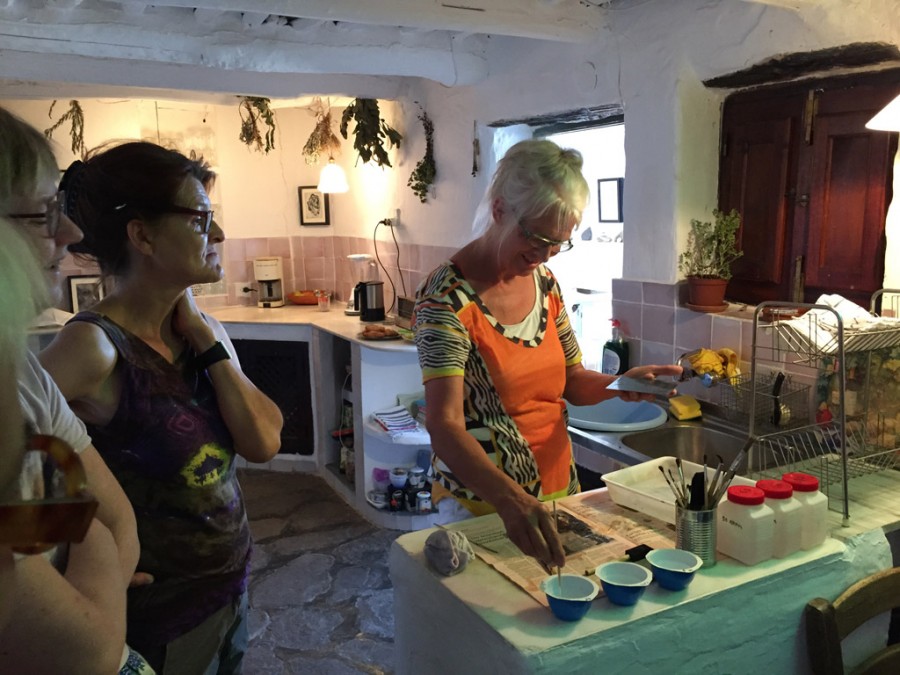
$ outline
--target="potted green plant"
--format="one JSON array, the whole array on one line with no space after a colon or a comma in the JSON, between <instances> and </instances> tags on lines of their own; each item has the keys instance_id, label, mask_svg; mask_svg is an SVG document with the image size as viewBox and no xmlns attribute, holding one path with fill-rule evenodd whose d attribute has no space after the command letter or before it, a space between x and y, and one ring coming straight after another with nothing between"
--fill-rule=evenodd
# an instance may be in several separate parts
<instances>
[{"instance_id":1,"label":"potted green plant","mask_svg":"<svg viewBox=\"0 0 900 675\"><path fill-rule=\"evenodd\" d=\"M737 233L741 224L741 216L736 210L726 213L714 209L712 222L692 219L686 247L679 257L679 270L687 277L689 294L689 307L702 311L722 311L727 306L724 299L727 284L732 275L731 264L744 253L737 248Z\"/></svg>"}]
</instances>

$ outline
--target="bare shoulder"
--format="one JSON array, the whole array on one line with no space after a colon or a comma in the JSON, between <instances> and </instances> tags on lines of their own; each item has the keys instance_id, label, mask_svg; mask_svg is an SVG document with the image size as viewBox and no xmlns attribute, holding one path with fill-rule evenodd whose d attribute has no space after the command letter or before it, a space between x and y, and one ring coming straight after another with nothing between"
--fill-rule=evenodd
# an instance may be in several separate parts
<instances>
[{"instance_id":1,"label":"bare shoulder","mask_svg":"<svg viewBox=\"0 0 900 675\"><path fill-rule=\"evenodd\" d=\"M116 349L104 331L98 326L84 322L73 322L65 326L57 335L48 347L39 353L38 358L43 366L57 382L67 399L76 398L90 391L99 384L106 381L113 371L118 358Z\"/></svg>"}]
</instances>

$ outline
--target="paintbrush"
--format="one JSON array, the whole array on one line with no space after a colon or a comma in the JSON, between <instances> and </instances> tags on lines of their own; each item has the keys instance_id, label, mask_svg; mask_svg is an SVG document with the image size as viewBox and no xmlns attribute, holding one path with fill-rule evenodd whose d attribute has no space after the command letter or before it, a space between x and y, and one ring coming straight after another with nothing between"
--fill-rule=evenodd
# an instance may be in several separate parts
<instances>
[{"instance_id":1,"label":"paintbrush","mask_svg":"<svg viewBox=\"0 0 900 675\"><path fill-rule=\"evenodd\" d=\"M685 496L685 502L688 503L688 490L684 475L682 464L682 461L680 457L676 457L675 461L679 476L681 485L682 491Z\"/></svg>"},{"instance_id":2,"label":"paintbrush","mask_svg":"<svg viewBox=\"0 0 900 675\"><path fill-rule=\"evenodd\" d=\"M554 526L558 536L559 529L556 500L553 500L553 514ZM562 585L561 566L557 566L557 570L558 586L560 594L561 596L563 592L562 589Z\"/></svg>"},{"instance_id":3,"label":"paintbrush","mask_svg":"<svg viewBox=\"0 0 900 675\"><path fill-rule=\"evenodd\" d=\"M681 495L673 482L666 473L662 466L657 466L672 491L675 497L676 503L680 506L684 507L683 501Z\"/></svg>"}]
</instances>

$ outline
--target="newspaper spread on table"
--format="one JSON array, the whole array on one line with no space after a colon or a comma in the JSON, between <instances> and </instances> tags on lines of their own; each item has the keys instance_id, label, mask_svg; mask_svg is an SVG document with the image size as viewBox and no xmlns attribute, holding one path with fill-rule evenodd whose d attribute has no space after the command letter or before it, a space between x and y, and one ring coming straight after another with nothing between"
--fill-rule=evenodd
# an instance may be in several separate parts
<instances>
[{"instance_id":1,"label":"newspaper spread on table","mask_svg":"<svg viewBox=\"0 0 900 675\"><path fill-rule=\"evenodd\" d=\"M567 558L563 572L590 576L599 584L599 580L593 575L599 565L622 558L627 550L639 544L645 544L653 548L673 548L674 532L672 527L650 516L617 506L605 496L586 495L577 501L557 502L557 517L559 533ZM524 555L507 536L501 519L494 517L461 521L446 527L463 532L473 545L476 555L525 591L541 604L547 606L545 594L540 590L540 582L548 576L548 570L532 557Z\"/></svg>"}]
</instances>

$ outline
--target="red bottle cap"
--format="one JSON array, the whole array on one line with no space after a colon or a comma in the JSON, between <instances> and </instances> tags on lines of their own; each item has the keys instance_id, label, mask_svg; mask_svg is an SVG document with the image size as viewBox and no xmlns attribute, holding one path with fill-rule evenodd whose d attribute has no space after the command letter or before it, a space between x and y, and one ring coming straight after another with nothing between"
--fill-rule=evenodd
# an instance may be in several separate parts
<instances>
[{"instance_id":1,"label":"red bottle cap","mask_svg":"<svg viewBox=\"0 0 900 675\"><path fill-rule=\"evenodd\" d=\"M782 477L783 480L791 485L796 492L816 492L819 488L819 480L814 476L800 472L790 472L784 474Z\"/></svg>"},{"instance_id":2,"label":"red bottle cap","mask_svg":"<svg viewBox=\"0 0 900 675\"><path fill-rule=\"evenodd\" d=\"M760 489L756 487L743 485L728 487L727 494L728 501L743 505L756 505L763 504L765 499L765 493Z\"/></svg>"},{"instance_id":3,"label":"red bottle cap","mask_svg":"<svg viewBox=\"0 0 900 675\"><path fill-rule=\"evenodd\" d=\"M791 485L783 480L769 479L762 479L756 482L756 486L762 490L767 498L776 499L788 499L792 497L793 489Z\"/></svg>"}]
</instances>

